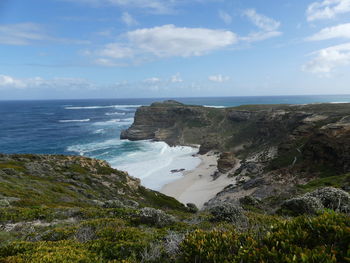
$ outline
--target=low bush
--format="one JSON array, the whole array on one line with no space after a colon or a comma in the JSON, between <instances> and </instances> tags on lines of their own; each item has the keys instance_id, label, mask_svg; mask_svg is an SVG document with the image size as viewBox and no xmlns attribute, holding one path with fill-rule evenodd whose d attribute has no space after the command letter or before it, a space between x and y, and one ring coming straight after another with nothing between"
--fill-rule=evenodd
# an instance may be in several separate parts
<instances>
[{"instance_id":1,"label":"low bush","mask_svg":"<svg viewBox=\"0 0 350 263\"><path fill-rule=\"evenodd\" d=\"M274 224L270 226L270 230L264 235L259 235L259 231L251 233L247 232L243 233L238 233L233 230L213 230L209 231L197 230L187 235L181 245L181 255L183 262L213 263L230 262L235 262L239 263L248 262L274 262L278 263L293 262L312 262L316 263L323 262L349 262L350 254L350 221L347 215L328 212L319 216L311 218L303 216L289 220L285 220Z\"/></svg>"},{"instance_id":2,"label":"low bush","mask_svg":"<svg viewBox=\"0 0 350 263\"><path fill-rule=\"evenodd\" d=\"M70 241L60 241L58 242L38 242L34 243L30 242L16 242L4 247L0 247L1 262L6 263L19 263L23 262L28 263L73 263L77 262L84 263L94 263L103 262L102 258L81 245L77 243Z\"/></svg>"}]
</instances>

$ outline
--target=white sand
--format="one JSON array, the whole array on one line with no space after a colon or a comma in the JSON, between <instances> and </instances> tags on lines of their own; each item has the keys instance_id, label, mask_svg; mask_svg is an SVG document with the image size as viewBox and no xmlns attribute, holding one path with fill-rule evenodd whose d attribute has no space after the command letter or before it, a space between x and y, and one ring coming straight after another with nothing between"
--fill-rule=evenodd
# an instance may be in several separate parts
<instances>
[{"instance_id":1,"label":"white sand","mask_svg":"<svg viewBox=\"0 0 350 263\"><path fill-rule=\"evenodd\" d=\"M214 181L212 176L217 169L217 161L218 157L210 151L207 155L199 155L201 162L197 168L193 170L184 172L184 177L168 184L164 185L160 191L162 193L175 198L184 204L188 203L192 203L196 204L198 208L202 208L204 203L215 197L215 195L226 187L230 184L235 184L235 178L228 178L227 175L222 175Z\"/></svg>"}]
</instances>

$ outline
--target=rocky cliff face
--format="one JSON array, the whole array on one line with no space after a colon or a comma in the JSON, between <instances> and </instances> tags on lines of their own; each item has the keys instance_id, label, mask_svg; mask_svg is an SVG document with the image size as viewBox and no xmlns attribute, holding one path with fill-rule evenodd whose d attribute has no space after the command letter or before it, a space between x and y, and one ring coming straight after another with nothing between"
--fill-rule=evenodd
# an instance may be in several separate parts
<instances>
[{"instance_id":1,"label":"rocky cliff face","mask_svg":"<svg viewBox=\"0 0 350 263\"><path fill-rule=\"evenodd\" d=\"M296 191L295 185L302 184L319 177L345 174L350 172L350 104L275 105L252 105L221 109L186 105L171 101L167 101L163 103L155 103L148 107L142 107L137 110L134 124L127 130L122 133L121 139L139 140L147 139L164 141L171 145L184 145L201 144L200 153L205 153L212 150L223 152L222 156L219 160L219 172L224 175L239 161L241 166L235 173L228 176L235 176L239 182L236 186L225 189L215 199L226 200L231 198L236 200L240 197L245 195L254 196L260 199L281 195L292 194Z\"/></svg>"},{"instance_id":2,"label":"rocky cliff face","mask_svg":"<svg viewBox=\"0 0 350 263\"><path fill-rule=\"evenodd\" d=\"M139 140L148 139L164 141L171 145L186 145L197 144L201 145L201 153L213 150L232 152L242 159L268 148L276 147L281 155L289 160L283 160L290 163L297 162L299 153L303 151L303 158L312 159L325 163L331 158L330 162L342 167L344 171L349 171L349 159L348 154L350 126L350 104L330 104L298 105L255 105L221 109L184 105L170 100L163 103L155 103L148 107L142 107L137 110L134 123L129 129L122 132L121 139ZM292 159L287 158L288 153Z\"/></svg>"}]
</instances>

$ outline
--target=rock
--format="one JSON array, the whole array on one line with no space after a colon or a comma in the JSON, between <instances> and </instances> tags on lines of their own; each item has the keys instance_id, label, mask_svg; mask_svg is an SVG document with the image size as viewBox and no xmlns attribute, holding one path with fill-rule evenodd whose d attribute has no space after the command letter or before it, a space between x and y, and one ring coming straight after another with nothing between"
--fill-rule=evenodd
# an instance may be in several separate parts
<instances>
[{"instance_id":1,"label":"rock","mask_svg":"<svg viewBox=\"0 0 350 263\"><path fill-rule=\"evenodd\" d=\"M140 214L139 213L141 223L155 225L153 226L163 227L165 226L174 224L176 221L175 217L166 213L161 210L156 209L148 207L144 207L146 208L141 209Z\"/></svg>"},{"instance_id":2,"label":"rock","mask_svg":"<svg viewBox=\"0 0 350 263\"><path fill-rule=\"evenodd\" d=\"M249 120L252 115L252 112L246 111L232 111L228 113L228 119L235 122L241 122Z\"/></svg>"},{"instance_id":3,"label":"rock","mask_svg":"<svg viewBox=\"0 0 350 263\"><path fill-rule=\"evenodd\" d=\"M212 221L224 221L232 223L237 224L244 222L248 219L246 217L243 213L243 209L240 207L236 205L229 203L219 203L209 208L209 211L212 216Z\"/></svg>"},{"instance_id":4,"label":"rock","mask_svg":"<svg viewBox=\"0 0 350 263\"><path fill-rule=\"evenodd\" d=\"M125 205L131 208L138 208L140 206L138 202L133 200L125 200L124 203Z\"/></svg>"},{"instance_id":5,"label":"rock","mask_svg":"<svg viewBox=\"0 0 350 263\"><path fill-rule=\"evenodd\" d=\"M246 190L251 189L257 187L258 187L265 184L265 180L262 178L255 178L253 179L252 179L243 184L243 189Z\"/></svg>"},{"instance_id":6,"label":"rock","mask_svg":"<svg viewBox=\"0 0 350 263\"><path fill-rule=\"evenodd\" d=\"M311 196L304 195L304 196L293 198L288 200L283 203L282 202L281 208L284 213L290 214L294 216L305 214L315 215L318 211L324 208L324 207L319 199Z\"/></svg>"},{"instance_id":7,"label":"rock","mask_svg":"<svg viewBox=\"0 0 350 263\"><path fill-rule=\"evenodd\" d=\"M20 174L21 173L16 170L17 169L10 168L2 168L2 172L8 175L12 176Z\"/></svg>"},{"instance_id":8,"label":"rock","mask_svg":"<svg viewBox=\"0 0 350 263\"><path fill-rule=\"evenodd\" d=\"M306 194L306 196L310 196L319 199L322 204L326 208L341 212L348 213L350 212L350 194L346 192L343 190L331 187L327 187L319 189L318 189L313 192Z\"/></svg>"},{"instance_id":9,"label":"rock","mask_svg":"<svg viewBox=\"0 0 350 263\"><path fill-rule=\"evenodd\" d=\"M238 174L242 176L248 175L246 176L254 175L262 173L263 169L263 167L261 163L255 162L246 161L242 161L240 164L240 166L235 172L235 174Z\"/></svg>"},{"instance_id":10,"label":"rock","mask_svg":"<svg viewBox=\"0 0 350 263\"><path fill-rule=\"evenodd\" d=\"M237 165L238 161L235 156L232 152L225 152L221 154L219 159L218 162L218 170L222 173L226 173L233 169L236 165Z\"/></svg>"},{"instance_id":11,"label":"rock","mask_svg":"<svg viewBox=\"0 0 350 263\"><path fill-rule=\"evenodd\" d=\"M192 203L187 203L186 205L189 211L193 213L197 213L199 209L198 209L196 205Z\"/></svg>"},{"instance_id":12,"label":"rock","mask_svg":"<svg viewBox=\"0 0 350 263\"><path fill-rule=\"evenodd\" d=\"M313 134L304 146L303 149L304 158L311 160L322 166L331 168L335 172L342 173L346 173L350 172L350 123L344 123L344 118L342 120L336 123L332 123L324 126L315 134Z\"/></svg>"},{"instance_id":13,"label":"rock","mask_svg":"<svg viewBox=\"0 0 350 263\"><path fill-rule=\"evenodd\" d=\"M10 207L12 202L15 202L20 201L20 198L10 197L6 197L0 196L0 207Z\"/></svg>"},{"instance_id":14,"label":"rock","mask_svg":"<svg viewBox=\"0 0 350 263\"><path fill-rule=\"evenodd\" d=\"M185 171L185 169L181 168L183 169L174 169L169 172L173 173L177 173Z\"/></svg>"},{"instance_id":15,"label":"rock","mask_svg":"<svg viewBox=\"0 0 350 263\"><path fill-rule=\"evenodd\" d=\"M158 107L175 106L184 106L184 104L179 102L175 100L166 100L162 102L155 102L151 104L151 107Z\"/></svg>"},{"instance_id":16,"label":"rock","mask_svg":"<svg viewBox=\"0 0 350 263\"><path fill-rule=\"evenodd\" d=\"M123 202L119 200L115 199L116 200L109 200L104 202L102 206L104 208L124 208L125 206Z\"/></svg>"},{"instance_id":17,"label":"rock","mask_svg":"<svg viewBox=\"0 0 350 263\"><path fill-rule=\"evenodd\" d=\"M245 196L239 199L239 203L243 206L254 206L259 205L260 201L260 200L252 196Z\"/></svg>"},{"instance_id":18,"label":"rock","mask_svg":"<svg viewBox=\"0 0 350 263\"><path fill-rule=\"evenodd\" d=\"M211 150L220 148L220 147L218 143L214 141L215 142L211 141L203 141L200 146L199 151L198 153L202 155L206 154L211 151Z\"/></svg>"}]
</instances>

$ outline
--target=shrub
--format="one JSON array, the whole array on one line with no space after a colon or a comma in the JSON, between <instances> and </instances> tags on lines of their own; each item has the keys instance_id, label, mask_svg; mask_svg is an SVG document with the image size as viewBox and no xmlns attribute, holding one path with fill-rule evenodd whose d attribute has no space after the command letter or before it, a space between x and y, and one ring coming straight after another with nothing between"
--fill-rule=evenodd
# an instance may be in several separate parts
<instances>
[{"instance_id":1,"label":"shrub","mask_svg":"<svg viewBox=\"0 0 350 263\"><path fill-rule=\"evenodd\" d=\"M239 224L246 222L247 218L246 217L243 213L243 209L238 206L235 205L230 203L222 203L220 204L214 205L213 207L209 208L209 212L210 212L212 216L211 220L216 222L220 221L224 221L232 223Z\"/></svg>"},{"instance_id":2,"label":"shrub","mask_svg":"<svg viewBox=\"0 0 350 263\"><path fill-rule=\"evenodd\" d=\"M84 263L91 263L102 262L102 258L77 243L69 241L62 241L58 242L39 242L35 243L29 242L16 242L9 245L5 247L0 248L1 262L8 263L20 262L33 263L73 263L77 262Z\"/></svg>"},{"instance_id":3,"label":"shrub","mask_svg":"<svg viewBox=\"0 0 350 263\"><path fill-rule=\"evenodd\" d=\"M350 194L340 189L335 188L331 187L327 187L319 189L318 189L311 193L305 194L319 199L322 203L324 207L337 211L343 212L347 213L350 212Z\"/></svg>"},{"instance_id":4,"label":"shrub","mask_svg":"<svg viewBox=\"0 0 350 263\"><path fill-rule=\"evenodd\" d=\"M197 213L199 210L197 206L195 204L191 203L187 203L186 205L189 212L193 213Z\"/></svg>"},{"instance_id":5,"label":"shrub","mask_svg":"<svg viewBox=\"0 0 350 263\"><path fill-rule=\"evenodd\" d=\"M293 198L285 201L281 206L281 212L287 214L294 216L305 214L315 215L320 210L324 208L320 200L314 197L310 196L303 196L301 197Z\"/></svg>"},{"instance_id":6,"label":"shrub","mask_svg":"<svg viewBox=\"0 0 350 263\"><path fill-rule=\"evenodd\" d=\"M162 227L173 224L176 222L176 218L171 215L169 215L161 210L156 209L147 207L144 208L140 210L140 222L146 224L150 224L155 226Z\"/></svg>"},{"instance_id":7,"label":"shrub","mask_svg":"<svg viewBox=\"0 0 350 263\"><path fill-rule=\"evenodd\" d=\"M215 230L209 231L197 230L186 236L186 237L180 246L182 253L182 258L183 262L199 262L203 263L226 262L234 262L235 256L238 252L241 246L239 239L237 238L237 234L233 231L225 231Z\"/></svg>"},{"instance_id":8,"label":"shrub","mask_svg":"<svg viewBox=\"0 0 350 263\"><path fill-rule=\"evenodd\" d=\"M289 214L294 216L304 214L316 214L320 209L326 208L334 210L339 212L350 213L350 194L340 189L329 187L325 188L321 188L309 193L307 193L299 197L290 199L286 201L282 204L280 212Z\"/></svg>"},{"instance_id":9,"label":"shrub","mask_svg":"<svg viewBox=\"0 0 350 263\"><path fill-rule=\"evenodd\" d=\"M317 263L322 262L328 263L335 262L348 262L350 254L350 223L349 216L332 212L328 212L317 217L311 218L304 216L298 217L291 220L286 220L272 224L268 232L264 235L260 235L258 231L254 233L238 233L233 230L213 230L209 231L197 230L187 235L181 245L181 258L183 262L214 263L228 262L239 263L262 262L274 262L278 263L299 262Z\"/></svg>"}]
</instances>

